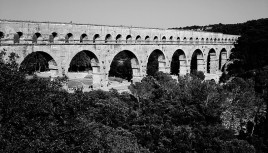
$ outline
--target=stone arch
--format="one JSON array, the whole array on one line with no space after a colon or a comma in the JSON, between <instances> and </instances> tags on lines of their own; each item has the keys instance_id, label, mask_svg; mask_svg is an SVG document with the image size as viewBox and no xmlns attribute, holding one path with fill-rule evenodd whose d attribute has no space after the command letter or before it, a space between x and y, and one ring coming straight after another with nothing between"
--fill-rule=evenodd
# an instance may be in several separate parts
<instances>
[{"instance_id":1,"label":"stone arch","mask_svg":"<svg viewBox=\"0 0 268 153\"><path fill-rule=\"evenodd\" d=\"M88 37L87 34L83 33L80 37L80 43L84 43L88 41Z\"/></svg>"},{"instance_id":2,"label":"stone arch","mask_svg":"<svg viewBox=\"0 0 268 153\"><path fill-rule=\"evenodd\" d=\"M172 44L173 40L173 36L170 36L169 40Z\"/></svg>"},{"instance_id":3,"label":"stone arch","mask_svg":"<svg viewBox=\"0 0 268 153\"><path fill-rule=\"evenodd\" d=\"M120 34L119 33L116 37L116 43L121 43L122 35Z\"/></svg>"},{"instance_id":4,"label":"stone arch","mask_svg":"<svg viewBox=\"0 0 268 153\"><path fill-rule=\"evenodd\" d=\"M49 76L54 75L58 75L59 69L58 69L59 67L54 56L44 51L37 51L29 54L19 63L20 67L20 70L23 71L27 72L28 74L32 74L38 70L38 72L44 72L48 71L52 74Z\"/></svg>"},{"instance_id":5,"label":"stone arch","mask_svg":"<svg viewBox=\"0 0 268 153\"><path fill-rule=\"evenodd\" d=\"M221 70L223 66L227 61L227 52L225 48L224 48L220 51L219 58L219 68L218 66L219 70Z\"/></svg>"},{"instance_id":6,"label":"stone arch","mask_svg":"<svg viewBox=\"0 0 268 153\"><path fill-rule=\"evenodd\" d=\"M164 42L166 42L166 37L164 35L162 38L162 42L166 43Z\"/></svg>"},{"instance_id":7,"label":"stone arch","mask_svg":"<svg viewBox=\"0 0 268 153\"><path fill-rule=\"evenodd\" d=\"M157 49L155 49L155 50L151 52L147 60L147 72L146 70L147 75L153 75L158 71L160 71L165 72L166 62L166 58L164 54L161 50Z\"/></svg>"},{"instance_id":8,"label":"stone arch","mask_svg":"<svg viewBox=\"0 0 268 153\"><path fill-rule=\"evenodd\" d=\"M23 33L22 32L18 32L14 34L14 41L13 39L14 43L20 43L20 40L23 35Z\"/></svg>"},{"instance_id":9,"label":"stone arch","mask_svg":"<svg viewBox=\"0 0 268 153\"><path fill-rule=\"evenodd\" d=\"M179 49L175 51L172 57L172 59L170 69L170 73L173 75L185 75L187 72L187 64L186 55L184 51L180 49Z\"/></svg>"},{"instance_id":10,"label":"stone arch","mask_svg":"<svg viewBox=\"0 0 268 153\"><path fill-rule=\"evenodd\" d=\"M199 43L199 38L197 37L196 36L195 43Z\"/></svg>"},{"instance_id":11,"label":"stone arch","mask_svg":"<svg viewBox=\"0 0 268 153\"><path fill-rule=\"evenodd\" d=\"M180 37L177 37L177 42L180 43Z\"/></svg>"},{"instance_id":12,"label":"stone arch","mask_svg":"<svg viewBox=\"0 0 268 153\"><path fill-rule=\"evenodd\" d=\"M95 43L99 41L100 39L100 35L99 34L95 34L93 37L93 43Z\"/></svg>"},{"instance_id":13,"label":"stone arch","mask_svg":"<svg viewBox=\"0 0 268 153\"><path fill-rule=\"evenodd\" d=\"M136 43L141 43L141 36L139 34L136 38Z\"/></svg>"},{"instance_id":14,"label":"stone arch","mask_svg":"<svg viewBox=\"0 0 268 153\"><path fill-rule=\"evenodd\" d=\"M65 37L65 43L71 43L73 40L73 34L72 33L68 33Z\"/></svg>"},{"instance_id":15,"label":"stone arch","mask_svg":"<svg viewBox=\"0 0 268 153\"><path fill-rule=\"evenodd\" d=\"M200 49L196 49L193 53L191 59L190 67L191 73L195 71L200 71L204 72L204 58L203 53Z\"/></svg>"},{"instance_id":16,"label":"stone arch","mask_svg":"<svg viewBox=\"0 0 268 153\"><path fill-rule=\"evenodd\" d=\"M186 41L187 43L187 38L185 36L183 39L184 44Z\"/></svg>"},{"instance_id":17,"label":"stone arch","mask_svg":"<svg viewBox=\"0 0 268 153\"><path fill-rule=\"evenodd\" d=\"M32 38L32 43L40 43L41 39L42 39L42 35L38 32L34 34Z\"/></svg>"},{"instance_id":18,"label":"stone arch","mask_svg":"<svg viewBox=\"0 0 268 153\"><path fill-rule=\"evenodd\" d=\"M153 40L155 43L158 43L158 37L156 35Z\"/></svg>"},{"instance_id":19,"label":"stone arch","mask_svg":"<svg viewBox=\"0 0 268 153\"><path fill-rule=\"evenodd\" d=\"M148 36L145 37L145 42L148 43L150 42L150 37Z\"/></svg>"},{"instance_id":20,"label":"stone arch","mask_svg":"<svg viewBox=\"0 0 268 153\"><path fill-rule=\"evenodd\" d=\"M132 36L131 35L127 35L126 38L126 43L132 43Z\"/></svg>"},{"instance_id":21,"label":"stone arch","mask_svg":"<svg viewBox=\"0 0 268 153\"><path fill-rule=\"evenodd\" d=\"M49 43L54 43L56 39L57 38L58 38L58 34L56 32L52 32L50 36L49 34ZM57 39L57 40L58 40L59 39Z\"/></svg>"},{"instance_id":22,"label":"stone arch","mask_svg":"<svg viewBox=\"0 0 268 153\"><path fill-rule=\"evenodd\" d=\"M1 30L0 33L0 39L4 38L4 34Z\"/></svg>"},{"instance_id":23,"label":"stone arch","mask_svg":"<svg viewBox=\"0 0 268 153\"><path fill-rule=\"evenodd\" d=\"M207 57L207 73L215 74L217 70L217 64L216 60L217 60L216 56L216 52L213 48L209 50Z\"/></svg>"},{"instance_id":24,"label":"stone arch","mask_svg":"<svg viewBox=\"0 0 268 153\"><path fill-rule=\"evenodd\" d=\"M73 56L68 64L69 64L68 72L90 71L91 69L93 72L93 68L94 66L98 67L99 65L99 61L97 57L92 51L87 50L83 50L81 51L80 51Z\"/></svg>"},{"instance_id":25,"label":"stone arch","mask_svg":"<svg viewBox=\"0 0 268 153\"><path fill-rule=\"evenodd\" d=\"M105 43L111 42L112 41L112 37L111 34L107 34L105 38Z\"/></svg>"},{"instance_id":26,"label":"stone arch","mask_svg":"<svg viewBox=\"0 0 268 153\"><path fill-rule=\"evenodd\" d=\"M140 65L139 61L137 57L132 51L127 50L123 50L119 52L114 56L112 61L110 65L109 73L109 77L117 77L128 80L129 81L133 80L134 82L138 81L137 79L140 75Z\"/></svg>"}]
</instances>

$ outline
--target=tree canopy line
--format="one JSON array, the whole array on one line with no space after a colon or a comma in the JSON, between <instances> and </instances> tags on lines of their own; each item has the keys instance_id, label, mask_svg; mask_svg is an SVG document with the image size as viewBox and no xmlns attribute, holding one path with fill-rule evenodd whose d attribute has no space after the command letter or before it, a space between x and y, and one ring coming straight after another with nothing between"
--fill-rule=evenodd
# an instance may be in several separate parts
<instances>
[{"instance_id":1,"label":"tree canopy line","mask_svg":"<svg viewBox=\"0 0 268 153\"><path fill-rule=\"evenodd\" d=\"M157 72L152 76L146 76L139 82L133 84L129 87L131 94L124 92L120 94L115 90L106 91L98 90L84 93L80 91L71 94L61 88L64 79L60 78L51 81L41 78L25 79L25 72L20 71L15 61L16 55L12 53L8 62L0 60L0 152L70 152L117 153L121 152L130 153L162 153L193 152L250 153L254 152L263 153L268 151L268 130L267 104L268 96L266 62L263 54L267 45L267 19L262 19L255 21L250 21L244 24L260 27L254 28L254 32L248 32L249 28L245 28L245 33L241 35L231 57L232 63L228 68L228 73L223 75L222 80L226 82L220 85L210 81L204 81L199 72L182 77L178 76L178 81L173 80L168 74ZM249 61L254 62L254 57L259 63L250 65ZM122 62L129 61L126 56ZM1 56L6 53L2 51Z\"/></svg>"}]
</instances>

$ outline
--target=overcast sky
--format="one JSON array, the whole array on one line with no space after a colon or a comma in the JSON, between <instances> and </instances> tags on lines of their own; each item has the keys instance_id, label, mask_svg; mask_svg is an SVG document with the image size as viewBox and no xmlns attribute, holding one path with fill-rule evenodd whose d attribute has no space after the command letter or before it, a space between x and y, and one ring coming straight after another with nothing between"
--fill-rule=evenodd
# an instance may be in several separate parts
<instances>
[{"instance_id":1,"label":"overcast sky","mask_svg":"<svg viewBox=\"0 0 268 153\"><path fill-rule=\"evenodd\" d=\"M114 25L120 25L146 27L167 28L196 25L204 25L220 23L239 23L255 19L264 18L268 18L268 0L0 0L0 19L24 20L45 21L49 21L68 22L97 24Z\"/></svg>"}]
</instances>

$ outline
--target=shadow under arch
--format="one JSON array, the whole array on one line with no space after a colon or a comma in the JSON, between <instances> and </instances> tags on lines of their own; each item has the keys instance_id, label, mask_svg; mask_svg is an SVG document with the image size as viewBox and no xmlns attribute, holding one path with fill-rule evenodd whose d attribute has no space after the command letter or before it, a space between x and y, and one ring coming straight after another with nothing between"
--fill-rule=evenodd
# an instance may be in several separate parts
<instances>
[{"instance_id":1,"label":"shadow under arch","mask_svg":"<svg viewBox=\"0 0 268 153\"><path fill-rule=\"evenodd\" d=\"M208 53L207 58L207 73L215 74L217 70L216 65L217 67L216 58L216 51L212 48L211 48Z\"/></svg>"},{"instance_id":2,"label":"shadow under arch","mask_svg":"<svg viewBox=\"0 0 268 153\"><path fill-rule=\"evenodd\" d=\"M191 59L191 61L190 68L192 74L194 71L202 71L203 73L204 69L204 59L202 51L200 49L196 49L193 53Z\"/></svg>"},{"instance_id":3,"label":"shadow under arch","mask_svg":"<svg viewBox=\"0 0 268 153\"><path fill-rule=\"evenodd\" d=\"M26 56L20 64L20 68L19 66L20 71L26 72L28 74L32 74L35 72L42 72L49 71L54 74L58 74L58 65L53 57L49 54L43 51L35 51L37 52L33 52Z\"/></svg>"},{"instance_id":4,"label":"shadow under arch","mask_svg":"<svg viewBox=\"0 0 268 153\"><path fill-rule=\"evenodd\" d=\"M147 62L147 68L146 72L148 76L149 75L153 76L156 72L160 71L165 72L166 61L164 60L166 59L164 54L161 50L157 49L155 49L149 56Z\"/></svg>"},{"instance_id":5,"label":"shadow under arch","mask_svg":"<svg viewBox=\"0 0 268 153\"><path fill-rule=\"evenodd\" d=\"M186 55L184 51L180 49L179 49L175 51L172 57L172 59L170 69L170 74L173 75L178 75L183 74L183 75L187 73L187 64Z\"/></svg>"},{"instance_id":6,"label":"shadow under arch","mask_svg":"<svg viewBox=\"0 0 268 153\"><path fill-rule=\"evenodd\" d=\"M96 55L92 52L88 50L83 50L75 54L75 56L73 56L69 64L68 72L88 72L93 71L93 67L98 67L99 65L99 61Z\"/></svg>"},{"instance_id":7,"label":"shadow under arch","mask_svg":"<svg viewBox=\"0 0 268 153\"><path fill-rule=\"evenodd\" d=\"M134 77L138 77L140 72L140 64L138 59L136 55L132 52L128 50L123 50L116 54L113 59L111 65L110 63L109 77L117 77L130 81L137 78Z\"/></svg>"}]
</instances>

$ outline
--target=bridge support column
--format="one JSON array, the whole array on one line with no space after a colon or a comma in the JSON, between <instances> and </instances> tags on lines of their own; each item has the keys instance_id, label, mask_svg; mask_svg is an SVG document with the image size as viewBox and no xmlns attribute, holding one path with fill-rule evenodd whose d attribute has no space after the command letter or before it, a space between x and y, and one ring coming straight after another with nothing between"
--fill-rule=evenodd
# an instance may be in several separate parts
<instances>
[{"instance_id":1,"label":"bridge support column","mask_svg":"<svg viewBox=\"0 0 268 153\"><path fill-rule=\"evenodd\" d=\"M222 52L221 54L221 58L220 61L221 59L220 63L222 63L218 66L221 66L219 68L220 72L223 66L227 61L227 53L226 52Z\"/></svg>"},{"instance_id":2,"label":"bridge support column","mask_svg":"<svg viewBox=\"0 0 268 153\"><path fill-rule=\"evenodd\" d=\"M98 66L92 66L93 74L92 72L93 87L94 88L102 87L107 86L107 82L105 78L105 73L101 73L100 71L100 67Z\"/></svg>"},{"instance_id":3,"label":"bridge support column","mask_svg":"<svg viewBox=\"0 0 268 153\"><path fill-rule=\"evenodd\" d=\"M166 73L166 69L165 65L166 65L165 61L159 61L159 71Z\"/></svg>"},{"instance_id":4,"label":"bridge support column","mask_svg":"<svg viewBox=\"0 0 268 153\"><path fill-rule=\"evenodd\" d=\"M187 67L186 60L180 60L180 66L179 71L179 75L186 75L187 73Z\"/></svg>"},{"instance_id":5,"label":"bridge support column","mask_svg":"<svg viewBox=\"0 0 268 153\"><path fill-rule=\"evenodd\" d=\"M216 74L217 68L217 64L216 53L210 53L210 64L209 62L210 66L210 73L212 74Z\"/></svg>"},{"instance_id":6,"label":"bridge support column","mask_svg":"<svg viewBox=\"0 0 268 153\"><path fill-rule=\"evenodd\" d=\"M205 66L203 58L198 57L197 60L197 71L200 71L205 72Z\"/></svg>"}]
</instances>

